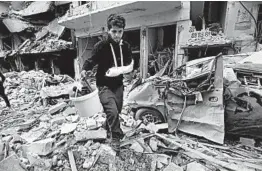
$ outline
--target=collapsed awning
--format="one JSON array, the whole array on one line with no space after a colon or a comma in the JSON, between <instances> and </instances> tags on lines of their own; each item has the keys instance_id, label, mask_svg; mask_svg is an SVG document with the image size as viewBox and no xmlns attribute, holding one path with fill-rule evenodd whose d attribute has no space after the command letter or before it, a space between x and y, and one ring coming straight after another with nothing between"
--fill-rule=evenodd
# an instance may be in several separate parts
<instances>
[{"instance_id":1,"label":"collapsed awning","mask_svg":"<svg viewBox=\"0 0 262 171\"><path fill-rule=\"evenodd\" d=\"M50 10L50 8L53 2L51 1L35 1L33 2L26 8L22 10L18 11L11 11L15 14L17 14L23 16L28 16L44 13Z\"/></svg>"},{"instance_id":2,"label":"collapsed awning","mask_svg":"<svg viewBox=\"0 0 262 171\"><path fill-rule=\"evenodd\" d=\"M58 24L58 20L60 19L57 18L55 19L48 24L47 26L43 27L41 31L38 32L34 35L36 35L36 39L38 40L42 38L44 36L49 32L53 33L54 35L58 36L58 38L62 35L65 29L65 27Z\"/></svg>"},{"instance_id":3,"label":"collapsed awning","mask_svg":"<svg viewBox=\"0 0 262 171\"><path fill-rule=\"evenodd\" d=\"M68 42L63 40L59 40L58 37L51 34L40 40L31 40L27 39L17 50L13 52L9 55L7 56L13 56L17 54L36 54L41 53L58 52L64 50L71 49L72 42Z\"/></svg>"},{"instance_id":4,"label":"collapsed awning","mask_svg":"<svg viewBox=\"0 0 262 171\"><path fill-rule=\"evenodd\" d=\"M20 32L28 28L33 27L34 27L34 26L27 22L21 20L17 18L7 18L3 20L3 22L8 29L11 33Z\"/></svg>"},{"instance_id":5,"label":"collapsed awning","mask_svg":"<svg viewBox=\"0 0 262 171\"><path fill-rule=\"evenodd\" d=\"M131 1L128 1L124 2L117 3L113 6L101 7L98 9L93 10L83 5L75 9L72 9L72 12L69 12L66 17L60 20L59 23L60 24L68 28L73 29L89 28L91 26L98 25L95 23L101 23L101 21L105 22L108 16L113 13L121 14L123 16L127 19L132 17L133 18L144 16L148 16L159 13L167 11L173 10L178 7L181 6L181 1Z\"/></svg>"}]
</instances>

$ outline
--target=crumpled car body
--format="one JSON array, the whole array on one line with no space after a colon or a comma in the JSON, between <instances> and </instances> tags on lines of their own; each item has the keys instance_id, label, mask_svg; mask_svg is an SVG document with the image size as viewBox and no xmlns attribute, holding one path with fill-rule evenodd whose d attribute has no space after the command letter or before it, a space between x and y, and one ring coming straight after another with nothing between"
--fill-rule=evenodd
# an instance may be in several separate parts
<instances>
[{"instance_id":1,"label":"crumpled car body","mask_svg":"<svg viewBox=\"0 0 262 171\"><path fill-rule=\"evenodd\" d=\"M235 74L235 77L231 77L226 79L226 83L225 96L227 97L225 101L226 105L226 113L225 117L226 129L227 134L235 134L252 138L262 138L262 112L262 88L261 84L262 80L262 51L256 52L252 55L246 58L242 61L235 65L232 69Z\"/></svg>"},{"instance_id":2,"label":"crumpled car body","mask_svg":"<svg viewBox=\"0 0 262 171\"><path fill-rule=\"evenodd\" d=\"M164 76L158 77L151 77L147 79L142 83L129 92L127 102L131 107L137 110L143 108L147 108L155 110L161 113L165 122L168 122L168 131L173 134L177 129L183 132L203 137L217 143L223 144L225 132L224 119L223 87L223 63L222 56L220 55L216 57L209 57L190 61L176 70L176 75L173 77ZM177 124L181 118L181 124Z\"/></svg>"}]
</instances>

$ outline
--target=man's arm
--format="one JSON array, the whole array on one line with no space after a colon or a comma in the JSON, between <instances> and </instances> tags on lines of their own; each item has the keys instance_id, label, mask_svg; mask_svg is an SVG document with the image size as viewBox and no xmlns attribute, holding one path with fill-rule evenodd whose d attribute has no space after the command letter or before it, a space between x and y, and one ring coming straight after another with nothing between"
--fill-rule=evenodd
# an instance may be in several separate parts
<instances>
[{"instance_id":1,"label":"man's arm","mask_svg":"<svg viewBox=\"0 0 262 171\"><path fill-rule=\"evenodd\" d=\"M1 73L3 72L0 72L1 82L4 82L5 80L5 76Z\"/></svg>"},{"instance_id":2,"label":"man's arm","mask_svg":"<svg viewBox=\"0 0 262 171\"><path fill-rule=\"evenodd\" d=\"M94 66L98 63L99 55L101 52L102 46L102 42L98 42L98 43L94 45L94 49L92 50L91 57L89 58L85 61L83 66L82 69L83 70L87 71L93 69Z\"/></svg>"},{"instance_id":3,"label":"man's arm","mask_svg":"<svg viewBox=\"0 0 262 171\"><path fill-rule=\"evenodd\" d=\"M127 45L126 58L124 61L124 66L120 67L113 67L109 69L106 73L106 76L111 77L115 77L122 74L126 74L131 72L133 71L134 61L132 57L132 53L130 45L126 42Z\"/></svg>"}]
</instances>

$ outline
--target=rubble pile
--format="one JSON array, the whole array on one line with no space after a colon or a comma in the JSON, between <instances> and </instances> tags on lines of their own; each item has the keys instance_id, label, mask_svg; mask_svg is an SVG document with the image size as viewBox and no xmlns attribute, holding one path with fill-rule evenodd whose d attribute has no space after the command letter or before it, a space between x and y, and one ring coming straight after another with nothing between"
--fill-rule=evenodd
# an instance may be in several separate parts
<instances>
[{"instance_id":1,"label":"rubble pile","mask_svg":"<svg viewBox=\"0 0 262 171\"><path fill-rule=\"evenodd\" d=\"M59 51L65 49L69 49L71 46L72 42L68 42L64 40L58 39L58 37L50 33L48 33L48 35L44 38L40 40L30 41L29 41L25 44L23 48L20 49L20 54L29 53L37 53L46 52Z\"/></svg>"},{"instance_id":2,"label":"rubble pile","mask_svg":"<svg viewBox=\"0 0 262 171\"><path fill-rule=\"evenodd\" d=\"M5 84L8 85L7 92L11 100L11 104L14 105L14 111L3 110L1 114L0 141L0 170L11 171L24 171L28 170L47 171L65 171L75 170L82 171L86 170L99 171L110 170L121 171L127 171L132 170L139 171L160 171L179 170L183 171L202 170L262 170L261 166L262 162L262 149L251 145L247 139L243 139L235 144L226 141L225 145L218 145L206 140L180 134L174 135L164 133L168 129L167 123L158 124L150 123L144 123L139 120L135 121L132 116L130 108L126 105L120 114L121 124L125 136L121 141L121 151L119 156L112 150L107 139L107 133L103 126L107 116L103 113L98 113L91 117L85 118L81 118L73 104L67 99L61 99L54 105L47 104L43 105L41 101L41 90L48 90L48 86L53 91L57 87L69 84L72 80L63 76L51 76L42 72L31 71L18 73L14 72L6 74L7 80ZM156 81L167 81L163 78L160 80L156 79Z\"/></svg>"},{"instance_id":3,"label":"rubble pile","mask_svg":"<svg viewBox=\"0 0 262 171\"><path fill-rule=\"evenodd\" d=\"M213 34L212 33L212 32L207 29L208 30L200 31L195 31L191 33L191 37L186 43L187 46L201 46L210 45L227 44L232 43L232 41L228 39L222 31L217 32L219 33Z\"/></svg>"}]
</instances>

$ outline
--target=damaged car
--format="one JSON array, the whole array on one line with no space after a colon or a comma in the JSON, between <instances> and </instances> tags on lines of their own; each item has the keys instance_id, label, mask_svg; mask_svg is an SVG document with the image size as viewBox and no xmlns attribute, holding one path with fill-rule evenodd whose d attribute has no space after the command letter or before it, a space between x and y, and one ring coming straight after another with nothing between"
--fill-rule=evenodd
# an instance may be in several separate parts
<instances>
[{"instance_id":1,"label":"damaged car","mask_svg":"<svg viewBox=\"0 0 262 171\"><path fill-rule=\"evenodd\" d=\"M140 80L136 83L128 94L127 103L132 108L135 119L139 119L145 122L153 122L157 123L166 122L168 123L168 130L170 133L174 133L178 130L191 134L201 136L218 143L223 144L225 132L224 120L223 85L223 63L222 54L220 54L215 57L208 57L190 61L175 70L174 76L170 77L167 75L156 75L148 78L142 81Z\"/></svg>"}]
</instances>

